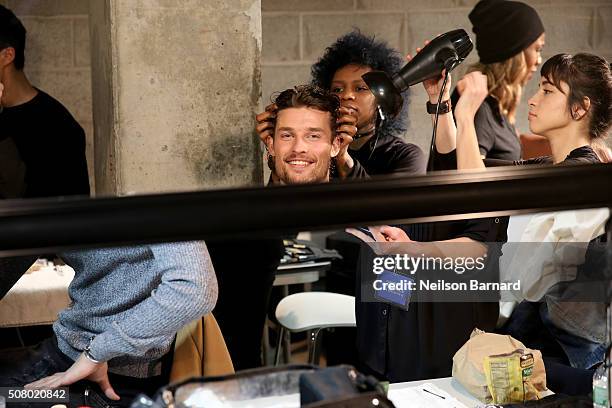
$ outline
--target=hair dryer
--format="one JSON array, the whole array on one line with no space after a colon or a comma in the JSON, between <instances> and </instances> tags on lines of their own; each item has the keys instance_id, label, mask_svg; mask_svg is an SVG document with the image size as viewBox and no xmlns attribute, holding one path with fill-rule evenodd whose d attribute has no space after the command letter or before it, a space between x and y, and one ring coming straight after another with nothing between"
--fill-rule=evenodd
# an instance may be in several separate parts
<instances>
[{"instance_id":1,"label":"hair dryer","mask_svg":"<svg viewBox=\"0 0 612 408\"><path fill-rule=\"evenodd\" d=\"M391 79L387 73L380 71L373 71L366 73L362 77L374 95L378 105L385 115L396 116L401 109L403 102L401 93L413 85L438 76L445 68L448 73L463 61L473 48L473 43L464 29L457 29L438 36L429 43L410 61L396 74Z\"/></svg>"}]
</instances>

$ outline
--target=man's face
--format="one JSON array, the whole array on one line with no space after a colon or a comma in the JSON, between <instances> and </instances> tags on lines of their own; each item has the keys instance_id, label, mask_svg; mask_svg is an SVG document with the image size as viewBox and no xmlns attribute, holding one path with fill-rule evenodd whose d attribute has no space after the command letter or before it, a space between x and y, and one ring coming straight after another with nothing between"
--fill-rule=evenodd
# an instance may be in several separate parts
<instances>
[{"instance_id":1,"label":"man's face","mask_svg":"<svg viewBox=\"0 0 612 408\"><path fill-rule=\"evenodd\" d=\"M331 114L314 108L302 107L283 109L277 114L274 138L268 138L268 148L274 159L276 173L283 184L291 184L320 183L329 181L329 170L331 158L337 156L339 149L339 140L333 133L331 126Z\"/></svg>"}]
</instances>

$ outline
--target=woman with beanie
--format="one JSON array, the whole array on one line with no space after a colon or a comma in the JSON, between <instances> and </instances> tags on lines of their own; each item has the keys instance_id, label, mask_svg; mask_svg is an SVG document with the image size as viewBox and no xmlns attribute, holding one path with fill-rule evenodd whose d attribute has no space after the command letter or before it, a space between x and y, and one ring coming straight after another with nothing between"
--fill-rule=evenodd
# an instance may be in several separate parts
<instances>
[{"instance_id":1,"label":"woman with beanie","mask_svg":"<svg viewBox=\"0 0 612 408\"><path fill-rule=\"evenodd\" d=\"M468 68L468 72L479 71L488 77L488 96L478 110L474 120L481 157L505 160L519 160L521 156L521 146L515 126L517 108L520 102L523 88L533 75L541 61L541 52L545 39L544 27L536 11L528 5L517 1L497 0L481 0L469 14L476 37L476 48L480 61ZM451 97L453 107L458 102L459 95L456 90Z\"/></svg>"}]
</instances>

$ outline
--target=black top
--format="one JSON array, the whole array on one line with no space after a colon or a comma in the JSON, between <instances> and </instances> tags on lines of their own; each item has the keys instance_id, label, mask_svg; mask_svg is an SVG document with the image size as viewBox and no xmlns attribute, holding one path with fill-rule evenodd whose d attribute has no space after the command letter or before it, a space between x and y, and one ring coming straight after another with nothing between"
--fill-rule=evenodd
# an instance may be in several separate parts
<instances>
[{"instance_id":1,"label":"black top","mask_svg":"<svg viewBox=\"0 0 612 408\"><path fill-rule=\"evenodd\" d=\"M556 165L566 165L589 164L601 162L595 151L589 146L582 146L571 151L565 159ZM524 160L505 160L488 158L482 159L486 167L510 166L515 165L536 165L553 164L553 160L551 156L542 156ZM435 152L434 165L444 166L443 169L456 169L457 165L456 149L446 154Z\"/></svg>"},{"instance_id":2,"label":"black top","mask_svg":"<svg viewBox=\"0 0 612 408\"><path fill-rule=\"evenodd\" d=\"M14 107L5 107L0 116L0 187L0 197L8 198L17 197L42 197L72 195L89 195L90 190L85 152L85 132L62 104L47 94L39 90L37 95L30 101Z\"/></svg>"},{"instance_id":3,"label":"black top","mask_svg":"<svg viewBox=\"0 0 612 408\"><path fill-rule=\"evenodd\" d=\"M354 160L355 165L347 177L350 178L363 178L374 175L393 174L420 175L425 174L426 170L426 157L420 148L413 144L405 142L398 137L390 135L381 135L376 142L376 136L372 138L363 146L358 150L348 150L349 154Z\"/></svg>"},{"instance_id":4,"label":"black top","mask_svg":"<svg viewBox=\"0 0 612 408\"><path fill-rule=\"evenodd\" d=\"M261 365L261 335L264 328L269 299L275 277L276 270L284 253L283 238L254 238L219 241L207 241L206 243L217 278L219 296L213 312L223 334L235 368L239 370L258 367Z\"/></svg>"},{"instance_id":5,"label":"black top","mask_svg":"<svg viewBox=\"0 0 612 408\"><path fill-rule=\"evenodd\" d=\"M516 128L509 121L507 117L500 112L497 100L491 96L488 96L479 108L475 115L474 122L481 155L487 158L506 160L519 160L521 157L521 147ZM455 90L451 97L453 107L455 106L459 98L458 92Z\"/></svg>"},{"instance_id":6,"label":"black top","mask_svg":"<svg viewBox=\"0 0 612 408\"><path fill-rule=\"evenodd\" d=\"M450 376L452 368L452 356L468 339L474 328L490 331L495 328L499 311L498 302L428 303L411 302L408 311L385 303L363 302L361 290L358 285L356 293L357 349L365 370L394 382L398 382ZM478 242L487 243L503 242L507 240L507 217L499 217L406 225L401 227L412 240L422 242L441 241L455 238L466 237ZM500 254L500 245L488 244L487 256L493 277L498 272L496 267ZM456 167L456 160L447 160L455 154L451 153L434 161L435 170L448 170ZM361 256L368 256L368 249L365 245ZM358 274L369 271L358 268ZM361 274L356 282L363 282ZM361 266L369 262L360 262Z\"/></svg>"},{"instance_id":7,"label":"black top","mask_svg":"<svg viewBox=\"0 0 612 408\"><path fill-rule=\"evenodd\" d=\"M565 159L557 165L567 165L588 164L599 163L601 162L595 151L589 146L582 146L571 151ZM551 156L542 156L524 160L518 160L510 161L490 159L485 159L484 161L486 166L489 167L513 165L522 165L545 164L553 164L553 160Z\"/></svg>"},{"instance_id":8,"label":"black top","mask_svg":"<svg viewBox=\"0 0 612 408\"><path fill-rule=\"evenodd\" d=\"M491 331L495 328L499 313L498 302L426 303L411 302L407 311L386 303L362 302L362 292L356 291L357 347L360 358L366 370L392 382L399 382L451 376L452 358L456 352L468 339L474 328ZM507 224L504 217L484 219L415 224L402 227L412 240L424 242L438 241L462 237L467 237L479 242L504 242ZM489 265L494 266L501 254L498 245L488 245L489 250L487 254ZM360 261L360 266L369 263ZM362 282L363 277L359 276L358 282Z\"/></svg>"}]
</instances>

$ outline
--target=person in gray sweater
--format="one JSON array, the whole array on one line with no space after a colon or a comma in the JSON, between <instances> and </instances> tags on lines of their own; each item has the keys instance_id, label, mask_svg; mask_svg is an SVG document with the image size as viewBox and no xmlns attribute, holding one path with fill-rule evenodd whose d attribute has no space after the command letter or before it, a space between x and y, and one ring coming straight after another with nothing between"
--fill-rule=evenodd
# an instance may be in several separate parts
<instances>
[{"instance_id":1,"label":"person in gray sweater","mask_svg":"<svg viewBox=\"0 0 612 408\"><path fill-rule=\"evenodd\" d=\"M143 391L151 393L168 381L167 363L171 362L173 344L177 331L186 324L213 310L217 297L217 280L204 242L184 242L164 244L72 251L61 254L61 259L75 270L75 276L69 287L71 305L60 313L53 327L55 336L30 349L0 355L0 386L21 386L46 389L69 386L72 400L88 388L90 396L101 390L104 395L97 395L111 406L129 406L132 397ZM83 401L93 406L91 401Z\"/></svg>"}]
</instances>

